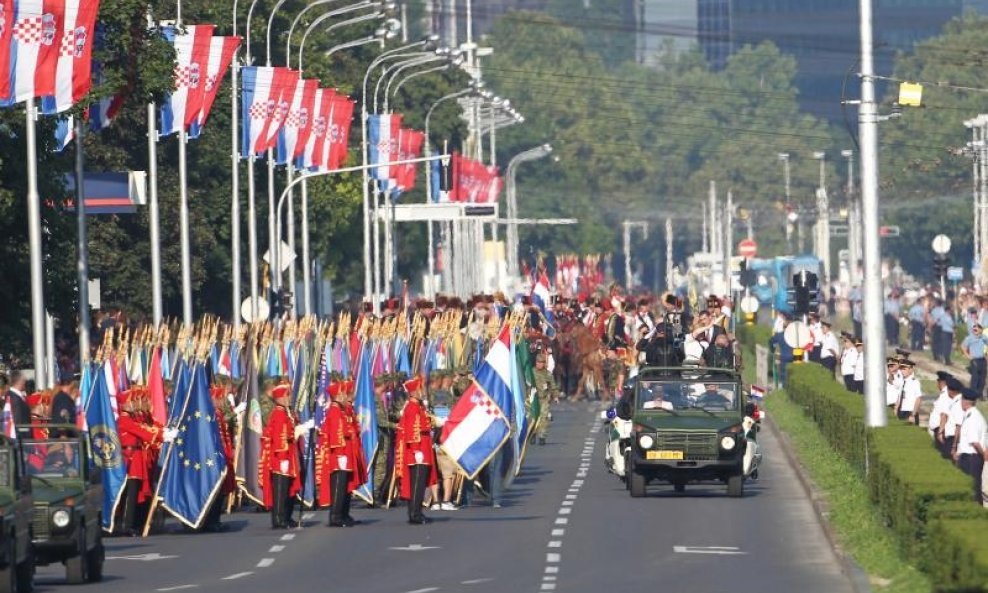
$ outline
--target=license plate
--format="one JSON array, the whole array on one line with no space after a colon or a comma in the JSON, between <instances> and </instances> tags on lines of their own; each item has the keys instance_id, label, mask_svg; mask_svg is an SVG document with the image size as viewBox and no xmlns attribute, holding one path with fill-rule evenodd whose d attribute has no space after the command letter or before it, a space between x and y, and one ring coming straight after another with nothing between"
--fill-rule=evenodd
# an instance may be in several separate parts
<instances>
[{"instance_id":1,"label":"license plate","mask_svg":"<svg viewBox=\"0 0 988 593\"><path fill-rule=\"evenodd\" d=\"M684 451L662 450L657 451L646 451L646 460L680 460L684 459Z\"/></svg>"}]
</instances>

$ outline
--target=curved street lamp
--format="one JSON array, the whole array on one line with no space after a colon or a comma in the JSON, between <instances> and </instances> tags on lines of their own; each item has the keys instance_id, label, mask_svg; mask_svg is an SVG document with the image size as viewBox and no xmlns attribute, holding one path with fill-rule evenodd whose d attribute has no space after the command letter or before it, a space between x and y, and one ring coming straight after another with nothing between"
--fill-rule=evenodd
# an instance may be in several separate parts
<instances>
[{"instance_id":1,"label":"curved street lamp","mask_svg":"<svg viewBox=\"0 0 988 593\"><path fill-rule=\"evenodd\" d=\"M519 273L518 266L518 231L517 224L518 214L516 192L516 174L518 166L523 163L540 159L549 156L552 151L552 146L548 143L522 152L513 157L508 164L506 174L506 201L508 221L507 226L507 264L509 278L516 279Z\"/></svg>"}]
</instances>

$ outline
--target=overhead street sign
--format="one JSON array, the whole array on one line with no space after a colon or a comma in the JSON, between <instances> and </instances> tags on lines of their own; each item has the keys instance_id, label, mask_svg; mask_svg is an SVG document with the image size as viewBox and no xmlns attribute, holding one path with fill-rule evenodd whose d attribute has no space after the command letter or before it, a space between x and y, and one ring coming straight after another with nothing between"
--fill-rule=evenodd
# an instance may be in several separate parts
<instances>
[{"instance_id":1,"label":"overhead street sign","mask_svg":"<svg viewBox=\"0 0 988 593\"><path fill-rule=\"evenodd\" d=\"M755 240L751 239L746 239L739 242L738 247L738 254L743 257L755 257L757 254L757 244Z\"/></svg>"}]
</instances>

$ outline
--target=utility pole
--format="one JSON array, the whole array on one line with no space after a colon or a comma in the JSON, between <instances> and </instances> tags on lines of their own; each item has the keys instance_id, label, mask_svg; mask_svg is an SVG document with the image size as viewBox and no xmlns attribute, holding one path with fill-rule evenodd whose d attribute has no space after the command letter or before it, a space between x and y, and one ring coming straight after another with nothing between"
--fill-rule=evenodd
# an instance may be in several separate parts
<instances>
[{"instance_id":1,"label":"utility pole","mask_svg":"<svg viewBox=\"0 0 988 593\"><path fill-rule=\"evenodd\" d=\"M859 113L859 134L861 150L861 189L864 268L863 289L863 329L864 335L866 422L868 427L881 427L887 424L887 412L885 404L886 379L884 369L885 350L879 228L878 119L874 85L872 0L859 0L861 51L861 101Z\"/></svg>"},{"instance_id":2,"label":"utility pole","mask_svg":"<svg viewBox=\"0 0 988 593\"><path fill-rule=\"evenodd\" d=\"M980 222L980 236L981 256L984 257L985 247L988 243L988 220L986 220L986 208L988 208L988 114L980 114L977 119L979 124L981 141L978 163L980 168L979 175L980 186L979 191L980 202L977 209ZM979 271L985 269L979 258ZM983 284L988 281L981 273Z\"/></svg>"},{"instance_id":3,"label":"utility pole","mask_svg":"<svg viewBox=\"0 0 988 593\"><path fill-rule=\"evenodd\" d=\"M779 153L778 158L783 164L785 200L785 209L786 215L784 223L785 227L786 247L787 254L792 254L792 223L791 216L793 212L791 198L789 153Z\"/></svg>"},{"instance_id":4,"label":"utility pole","mask_svg":"<svg viewBox=\"0 0 988 593\"><path fill-rule=\"evenodd\" d=\"M722 238L723 248L723 264L725 291L725 296L731 296L732 292L731 279L731 270L730 266L732 257L733 237L733 202L732 191L728 189L726 200L726 204L724 210L724 225Z\"/></svg>"},{"instance_id":5,"label":"utility pole","mask_svg":"<svg viewBox=\"0 0 988 593\"><path fill-rule=\"evenodd\" d=\"M842 150L841 155L846 159L847 167L846 201L848 224L848 263L849 279L851 286L857 286L860 281L858 270L858 264L860 260L860 241L858 201L855 196L853 150Z\"/></svg>"},{"instance_id":6,"label":"utility pole","mask_svg":"<svg viewBox=\"0 0 988 593\"><path fill-rule=\"evenodd\" d=\"M823 282L829 282L830 276L830 240L829 217L829 201L826 186L826 152L815 152L813 156L820 162L819 177L819 186L816 193L817 203L816 243L815 250L823 265Z\"/></svg>"},{"instance_id":7,"label":"utility pole","mask_svg":"<svg viewBox=\"0 0 988 593\"><path fill-rule=\"evenodd\" d=\"M708 212L710 219L709 225L710 233L710 252L714 254L722 253L721 242L722 236L719 228L718 219L719 210L717 205L716 182L711 179L709 187L709 201Z\"/></svg>"},{"instance_id":8,"label":"utility pole","mask_svg":"<svg viewBox=\"0 0 988 593\"><path fill-rule=\"evenodd\" d=\"M625 265L625 278L626 288L630 294L634 286L632 279L631 256L631 228L640 229L644 239L648 239L648 223L644 221L632 221L626 220L622 222L623 230L623 246Z\"/></svg>"},{"instance_id":9,"label":"utility pole","mask_svg":"<svg viewBox=\"0 0 988 593\"><path fill-rule=\"evenodd\" d=\"M666 249L666 264L665 268L666 282L666 290L672 290L674 281L673 276L673 239L674 241L672 222L671 218L667 217L665 221Z\"/></svg>"},{"instance_id":10,"label":"utility pole","mask_svg":"<svg viewBox=\"0 0 988 593\"><path fill-rule=\"evenodd\" d=\"M964 121L964 125L970 129L972 134L972 140L969 144L970 152L972 159L972 187L973 209L974 216L973 221L973 259L980 265L983 255L983 249L981 241L981 230L983 222L981 183L981 159L982 155L981 146L983 140L981 130L976 118Z\"/></svg>"},{"instance_id":11,"label":"utility pole","mask_svg":"<svg viewBox=\"0 0 988 593\"><path fill-rule=\"evenodd\" d=\"M709 253L710 251L708 239L708 230L707 207L706 202L701 202L702 214L702 252Z\"/></svg>"}]
</instances>

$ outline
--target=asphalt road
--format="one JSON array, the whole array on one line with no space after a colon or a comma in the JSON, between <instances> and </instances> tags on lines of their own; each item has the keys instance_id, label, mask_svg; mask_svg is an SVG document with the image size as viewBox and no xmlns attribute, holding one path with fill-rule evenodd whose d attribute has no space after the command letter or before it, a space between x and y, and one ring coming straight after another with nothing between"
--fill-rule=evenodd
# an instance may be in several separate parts
<instances>
[{"instance_id":1,"label":"asphalt road","mask_svg":"<svg viewBox=\"0 0 988 593\"><path fill-rule=\"evenodd\" d=\"M451 592L484 593L561 591L574 593L647 589L715 593L737 590L839 593L852 591L795 476L768 430L761 437L765 460L760 481L747 484L744 499L728 499L723 485L693 486L676 495L670 486L650 486L648 498L631 500L622 483L602 467L603 438L594 406L559 404L547 446L531 448L526 466L498 510L485 505L428 514L436 521L426 526L407 525L405 508L378 510L355 504L354 515L365 523L350 529L327 529L325 510L308 515L303 530L271 531L267 514L241 512L225 518L231 531L218 534L186 534L177 532L143 539L108 539L105 581L71 589L104 593L152 591L264 592L319 591L366 593L410 593ZM38 592L65 590L62 567L44 567L37 574Z\"/></svg>"}]
</instances>

